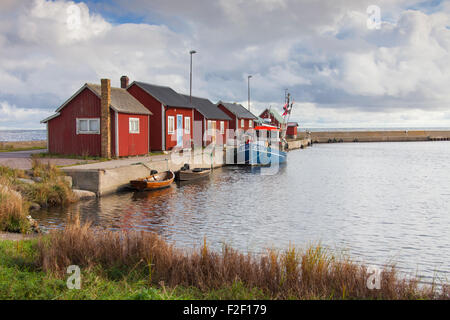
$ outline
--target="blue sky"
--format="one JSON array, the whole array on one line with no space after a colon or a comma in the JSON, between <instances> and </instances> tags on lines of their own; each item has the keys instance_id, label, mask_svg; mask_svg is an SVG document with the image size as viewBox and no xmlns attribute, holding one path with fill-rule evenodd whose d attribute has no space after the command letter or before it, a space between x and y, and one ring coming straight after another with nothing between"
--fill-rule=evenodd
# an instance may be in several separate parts
<instances>
[{"instance_id":1,"label":"blue sky","mask_svg":"<svg viewBox=\"0 0 450 320\"><path fill-rule=\"evenodd\" d=\"M215 102L221 100L247 104L247 75L252 74L252 111L258 113L268 106L281 109L284 98L284 89L288 88L295 101L292 118L305 127L411 127L450 126L450 63L450 3L442 1L383 0L379 1L343 0L330 1L320 0L222 0L212 1L132 0L128 1L2 0L0 7L0 129L42 128L38 121L49 115L86 82L98 82L106 76L118 87L120 75L128 75L131 79L169 86L183 93L189 92L189 50L194 49L199 52L194 57L194 94L206 97ZM374 3L380 8L381 26L377 29L368 28L368 7Z\"/></svg>"}]
</instances>

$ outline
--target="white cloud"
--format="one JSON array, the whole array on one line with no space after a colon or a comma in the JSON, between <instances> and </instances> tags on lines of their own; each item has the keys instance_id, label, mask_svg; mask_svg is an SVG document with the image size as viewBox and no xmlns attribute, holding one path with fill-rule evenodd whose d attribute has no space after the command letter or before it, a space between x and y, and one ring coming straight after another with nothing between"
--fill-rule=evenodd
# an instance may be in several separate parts
<instances>
[{"instance_id":1,"label":"white cloud","mask_svg":"<svg viewBox=\"0 0 450 320\"><path fill-rule=\"evenodd\" d=\"M113 85L118 86L120 75L127 74L130 78L170 86L185 94L189 87L189 49L195 49L199 52L194 57L194 93L214 100L247 101L247 75L252 73L251 88L255 111L271 105L280 109L284 99L284 89L288 88L299 105L310 113L298 114L296 120L332 124L334 120L340 123L359 125L363 123L404 121L406 113L434 123L445 121L450 125L448 113L450 78L450 7L442 3L436 13L426 13L407 9L420 1L378 1L384 21L381 30L368 30L366 8L373 1L277 0L237 0L184 2L163 0L148 1L134 0L123 2L110 10L133 10L140 15L145 15L156 24L114 24L99 14L93 13L86 4L69 1L25 0L21 2L1 1L0 7L0 100L23 109L53 110L86 82L97 82L104 77L111 78ZM74 22L73 14L80 13L80 23Z\"/></svg>"},{"instance_id":2,"label":"white cloud","mask_svg":"<svg viewBox=\"0 0 450 320\"><path fill-rule=\"evenodd\" d=\"M19 108L13 105L10 105L7 101L2 101L0 104L0 129L31 129L42 128L39 124L39 119L43 119L52 113L48 111L44 111L40 109L29 109Z\"/></svg>"}]
</instances>

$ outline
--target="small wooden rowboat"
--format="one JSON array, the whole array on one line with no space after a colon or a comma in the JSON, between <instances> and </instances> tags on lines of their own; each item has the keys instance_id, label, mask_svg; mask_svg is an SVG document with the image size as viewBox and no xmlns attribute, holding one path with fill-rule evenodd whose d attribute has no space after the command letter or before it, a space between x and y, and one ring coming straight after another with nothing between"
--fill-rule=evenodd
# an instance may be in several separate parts
<instances>
[{"instance_id":1,"label":"small wooden rowboat","mask_svg":"<svg viewBox=\"0 0 450 320\"><path fill-rule=\"evenodd\" d=\"M175 175L172 171L168 171L160 173L154 174L145 178L129 181L132 188L140 191L149 190L155 190L164 188L169 186L174 181Z\"/></svg>"},{"instance_id":2,"label":"small wooden rowboat","mask_svg":"<svg viewBox=\"0 0 450 320\"><path fill-rule=\"evenodd\" d=\"M208 177L210 174L211 170L207 168L195 168L197 169L187 170L181 170L177 172L177 176L176 177L178 181L189 181L196 180L201 178Z\"/></svg>"}]
</instances>

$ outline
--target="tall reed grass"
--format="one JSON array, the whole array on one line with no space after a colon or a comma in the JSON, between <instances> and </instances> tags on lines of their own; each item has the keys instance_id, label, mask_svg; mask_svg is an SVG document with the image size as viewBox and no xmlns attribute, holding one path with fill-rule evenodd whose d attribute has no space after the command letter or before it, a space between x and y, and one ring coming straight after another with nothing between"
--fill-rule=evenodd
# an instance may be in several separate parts
<instances>
[{"instance_id":1,"label":"tall reed grass","mask_svg":"<svg viewBox=\"0 0 450 320\"><path fill-rule=\"evenodd\" d=\"M255 288L274 299L450 299L450 292L446 286L440 292L433 286L421 287L417 279L408 280L399 276L394 267L383 269L381 273L381 289L370 290L367 285L368 274L365 266L354 263L348 259L338 258L320 246L312 246L305 250L299 250L294 247L290 247L284 251L268 250L266 254L260 255L243 254L225 245L220 253L209 250L206 242L197 250L185 251L176 248L154 233L138 232L117 232L94 229L90 224L83 224L77 219L63 230L53 232L47 237L40 239L37 245L37 263L43 270L63 274L68 266L74 264L83 268L100 270L114 279L134 274L152 285L162 284L174 288L178 286L196 288L206 292L226 287L230 287L238 283L251 290Z\"/></svg>"},{"instance_id":2,"label":"tall reed grass","mask_svg":"<svg viewBox=\"0 0 450 320\"><path fill-rule=\"evenodd\" d=\"M30 229L30 225L27 216L27 210L24 205L23 200L21 194L11 188L8 181L3 178L0 178L0 231L29 233Z\"/></svg>"}]
</instances>

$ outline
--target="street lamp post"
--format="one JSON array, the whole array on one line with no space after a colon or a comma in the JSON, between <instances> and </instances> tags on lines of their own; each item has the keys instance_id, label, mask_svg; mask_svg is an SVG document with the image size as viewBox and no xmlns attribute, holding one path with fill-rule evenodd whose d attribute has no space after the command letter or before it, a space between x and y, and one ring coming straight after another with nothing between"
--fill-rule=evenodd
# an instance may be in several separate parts
<instances>
[{"instance_id":1,"label":"street lamp post","mask_svg":"<svg viewBox=\"0 0 450 320\"><path fill-rule=\"evenodd\" d=\"M248 109L250 112L250 78L252 78L252 75L248 75Z\"/></svg>"},{"instance_id":2,"label":"street lamp post","mask_svg":"<svg viewBox=\"0 0 450 320\"><path fill-rule=\"evenodd\" d=\"M192 105L192 58L193 54L198 53L194 50L191 50L190 53L190 102Z\"/></svg>"}]
</instances>

